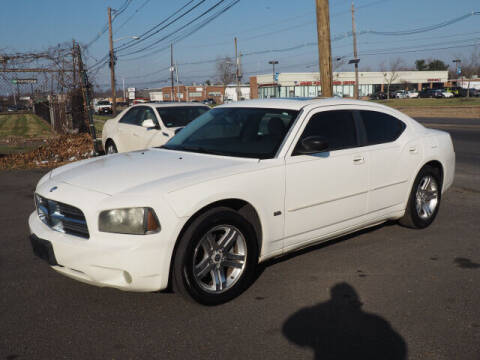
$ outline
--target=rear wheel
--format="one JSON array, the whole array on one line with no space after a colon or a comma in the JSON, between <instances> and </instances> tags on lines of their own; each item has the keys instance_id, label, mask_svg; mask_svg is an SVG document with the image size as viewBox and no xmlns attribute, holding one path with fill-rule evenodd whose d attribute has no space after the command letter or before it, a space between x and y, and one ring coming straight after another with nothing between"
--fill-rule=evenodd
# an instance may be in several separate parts
<instances>
[{"instance_id":1,"label":"rear wheel","mask_svg":"<svg viewBox=\"0 0 480 360\"><path fill-rule=\"evenodd\" d=\"M106 148L105 151L107 155L112 154L118 153L118 151L115 144L112 140L108 140L106 144Z\"/></svg>"},{"instance_id":2,"label":"rear wheel","mask_svg":"<svg viewBox=\"0 0 480 360\"><path fill-rule=\"evenodd\" d=\"M424 228L430 225L437 215L439 209L441 198L441 178L438 170L428 165L421 169L416 178L412 188L410 196L408 201L405 215L399 221L402 225L413 228Z\"/></svg>"},{"instance_id":3,"label":"rear wheel","mask_svg":"<svg viewBox=\"0 0 480 360\"><path fill-rule=\"evenodd\" d=\"M226 302L237 296L247 288L253 278L258 257L258 253L255 232L252 225L234 210L227 208L216 208L206 212L193 221L181 238L175 255L172 278L174 289L194 300L205 305L214 305Z\"/></svg>"}]
</instances>

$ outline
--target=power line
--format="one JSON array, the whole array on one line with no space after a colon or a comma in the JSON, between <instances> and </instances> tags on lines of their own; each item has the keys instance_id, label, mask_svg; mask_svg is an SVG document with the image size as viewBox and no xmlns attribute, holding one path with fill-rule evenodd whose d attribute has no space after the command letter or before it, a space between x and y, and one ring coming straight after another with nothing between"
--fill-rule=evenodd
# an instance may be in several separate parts
<instances>
[{"instance_id":1,"label":"power line","mask_svg":"<svg viewBox=\"0 0 480 360\"><path fill-rule=\"evenodd\" d=\"M188 29L174 38L169 41L172 43L176 43L186 38L199 30L228 10L241 0L235 0L209 17L205 19L200 23L196 25L192 29ZM170 47L168 45L149 53L145 54L140 57L125 59L125 61L130 61L139 59L164 51ZM169 37L173 35L183 28L184 28L191 24L191 22L185 25L181 28L165 36L161 39L156 42L162 41ZM128 54L124 55L127 56Z\"/></svg>"},{"instance_id":2,"label":"power line","mask_svg":"<svg viewBox=\"0 0 480 360\"><path fill-rule=\"evenodd\" d=\"M116 32L117 32L126 24L135 16L137 15L140 10L148 4L151 0L146 0L136 9L134 13L130 16L122 23L116 28Z\"/></svg>"},{"instance_id":3,"label":"power line","mask_svg":"<svg viewBox=\"0 0 480 360\"><path fill-rule=\"evenodd\" d=\"M131 52L123 55L129 55L136 54L140 52L150 48L155 45L163 41L178 32L184 29L213 10L223 3L226 0L220 0L212 6L203 12L192 20L188 22L179 28L168 34L159 39L140 49ZM166 26L161 29L160 29L154 33L154 34L162 30L167 26L171 24L167 24ZM202 0L203 3L204 0ZM239 0L237 0L238 3Z\"/></svg>"},{"instance_id":4,"label":"power line","mask_svg":"<svg viewBox=\"0 0 480 360\"><path fill-rule=\"evenodd\" d=\"M106 22L99 33L83 48L88 49L91 45L97 41L107 32L108 28L108 22ZM116 11L112 20L113 22L116 18L118 16L126 10L132 1L133 0L125 0L125 1L117 11Z\"/></svg>"},{"instance_id":5,"label":"power line","mask_svg":"<svg viewBox=\"0 0 480 360\"><path fill-rule=\"evenodd\" d=\"M182 18L206 1L207 0L202 0L191 8L168 23L160 28L161 24L162 25L180 12L196 0L191 0L172 14L139 36L141 38L138 40L132 40L121 46L116 50L119 51L124 50L132 47L141 43L164 29Z\"/></svg>"}]
</instances>

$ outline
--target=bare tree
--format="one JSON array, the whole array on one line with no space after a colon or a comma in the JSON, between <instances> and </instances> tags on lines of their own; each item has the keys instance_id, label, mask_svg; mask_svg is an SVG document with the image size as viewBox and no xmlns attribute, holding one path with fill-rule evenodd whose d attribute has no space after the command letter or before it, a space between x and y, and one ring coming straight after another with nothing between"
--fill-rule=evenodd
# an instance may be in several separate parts
<instances>
[{"instance_id":1,"label":"bare tree","mask_svg":"<svg viewBox=\"0 0 480 360\"><path fill-rule=\"evenodd\" d=\"M384 79L387 85L387 99L390 99L390 88L392 84L393 83L398 79L400 75L399 72L400 71L404 68L404 63L403 59L399 58L396 58L391 60L388 66L386 66L384 62L380 66L381 70L383 73Z\"/></svg>"},{"instance_id":2,"label":"bare tree","mask_svg":"<svg viewBox=\"0 0 480 360\"><path fill-rule=\"evenodd\" d=\"M217 79L221 84L226 85L234 82L236 72L235 63L229 56L222 58L218 58L216 64L216 73Z\"/></svg>"},{"instance_id":3,"label":"bare tree","mask_svg":"<svg viewBox=\"0 0 480 360\"><path fill-rule=\"evenodd\" d=\"M460 57L461 61L461 76L463 80L462 85L467 81L467 97L470 97L470 90L471 80L474 75L480 75L480 48L476 47L468 57Z\"/></svg>"}]
</instances>

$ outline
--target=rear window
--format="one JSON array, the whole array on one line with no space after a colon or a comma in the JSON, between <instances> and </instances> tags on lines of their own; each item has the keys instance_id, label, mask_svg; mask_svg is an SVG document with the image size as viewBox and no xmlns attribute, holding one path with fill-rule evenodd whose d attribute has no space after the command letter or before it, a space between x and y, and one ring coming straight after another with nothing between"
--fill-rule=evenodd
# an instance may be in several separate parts
<instances>
[{"instance_id":1,"label":"rear window","mask_svg":"<svg viewBox=\"0 0 480 360\"><path fill-rule=\"evenodd\" d=\"M166 127L184 127L194 119L197 117L210 110L209 108L205 107L186 106L184 107L157 107L157 110L160 116L162 121Z\"/></svg>"},{"instance_id":2,"label":"rear window","mask_svg":"<svg viewBox=\"0 0 480 360\"><path fill-rule=\"evenodd\" d=\"M371 145L392 142L396 140L403 132L406 126L403 122L394 117L384 113L375 111L362 111L364 110L358 112L360 112L367 136L367 144Z\"/></svg>"}]
</instances>

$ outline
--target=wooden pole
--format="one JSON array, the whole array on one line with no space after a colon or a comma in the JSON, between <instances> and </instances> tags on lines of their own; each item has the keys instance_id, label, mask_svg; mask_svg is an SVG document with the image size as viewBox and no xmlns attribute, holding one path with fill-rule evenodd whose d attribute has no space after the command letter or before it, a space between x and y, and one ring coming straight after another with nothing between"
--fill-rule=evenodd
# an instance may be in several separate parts
<instances>
[{"instance_id":1,"label":"wooden pole","mask_svg":"<svg viewBox=\"0 0 480 360\"><path fill-rule=\"evenodd\" d=\"M316 8L317 26L318 42L319 64L319 68L322 91L322 95L326 97L333 97L332 72L331 43L330 34L329 0L316 0Z\"/></svg>"},{"instance_id":2,"label":"wooden pole","mask_svg":"<svg viewBox=\"0 0 480 360\"><path fill-rule=\"evenodd\" d=\"M171 75L171 101L173 102L175 101L175 97L174 80L174 76L173 71L174 73L173 55L173 42L171 45L171 65L170 69Z\"/></svg>"},{"instance_id":3,"label":"wooden pole","mask_svg":"<svg viewBox=\"0 0 480 360\"><path fill-rule=\"evenodd\" d=\"M110 58L110 66L111 78L112 100L112 110L113 116L116 116L116 95L115 72L115 58L113 44L113 39L112 26L111 9L109 6L108 10L108 14L109 34Z\"/></svg>"},{"instance_id":4,"label":"wooden pole","mask_svg":"<svg viewBox=\"0 0 480 360\"><path fill-rule=\"evenodd\" d=\"M358 63L357 43L356 38L356 29L354 11L355 11L354 7L354 3L352 1L352 9L351 7L352 15L352 26L353 44L354 56L355 64L354 62L355 71L355 75L354 94L354 98L357 99L359 98L359 84Z\"/></svg>"}]
</instances>

